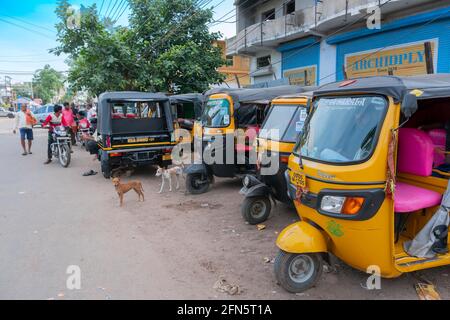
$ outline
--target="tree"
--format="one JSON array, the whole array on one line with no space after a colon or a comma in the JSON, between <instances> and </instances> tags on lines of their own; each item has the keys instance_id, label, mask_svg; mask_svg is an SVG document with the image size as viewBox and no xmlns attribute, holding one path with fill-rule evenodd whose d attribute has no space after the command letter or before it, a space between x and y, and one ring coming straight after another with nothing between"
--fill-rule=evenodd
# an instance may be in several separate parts
<instances>
[{"instance_id":1,"label":"tree","mask_svg":"<svg viewBox=\"0 0 450 320\"><path fill-rule=\"evenodd\" d=\"M16 96L19 97L31 97L32 95L32 86L31 82L25 82L18 84L20 83L14 84L13 83L12 88L15 93Z\"/></svg>"},{"instance_id":2,"label":"tree","mask_svg":"<svg viewBox=\"0 0 450 320\"><path fill-rule=\"evenodd\" d=\"M64 83L64 77L61 73L50 67L50 65L45 65L43 69L40 69L36 71L33 77L32 84L33 82L34 93L35 97L38 97L42 99L44 104L45 103L51 102L53 98L57 96L59 92L63 87Z\"/></svg>"},{"instance_id":3,"label":"tree","mask_svg":"<svg viewBox=\"0 0 450 320\"><path fill-rule=\"evenodd\" d=\"M201 8L195 0L129 0L131 13L129 27L112 28L109 22L107 27L98 17L96 5L86 8L75 26L69 22L73 13L67 0L60 0L56 12L60 20L57 26L59 46L52 51L56 54L66 53L70 58L70 68L68 79L71 86L76 90L88 89L91 94L97 95L104 91L127 90L182 92L202 91L208 88L210 84L223 82L224 78L216 69L225 64L219 48L214 46L213 42L220 37L220 33L209 33L207 25L212 19L212 10Z\"/></svg>"}]
</instances>

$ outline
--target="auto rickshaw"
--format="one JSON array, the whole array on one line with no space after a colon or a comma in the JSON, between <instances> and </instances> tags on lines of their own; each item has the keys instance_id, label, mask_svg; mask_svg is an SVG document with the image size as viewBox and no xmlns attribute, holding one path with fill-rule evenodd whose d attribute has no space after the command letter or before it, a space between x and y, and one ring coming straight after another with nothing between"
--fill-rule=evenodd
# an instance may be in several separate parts
<instances>
[{"instance_id":1,"label":"auto rickshaw","mask_svg":"<svg viewBox=\"0 0 450 320\"><path fill-rule=\"evenodd\" d=\"M271 211L271 200L276 200L288 204L292 203L288 196L284 173L286 171L289 157L292 152L298 136L302 130L308 113L312 92L306 92L299 94L280 97L273 99L270 108L256 140L257 150L258 154L263 153L277 154L277 170L275 174L265 174L261 167L269 167L271 163L262 164L260 161L257 166L257 176L247 175L243 180L244 187L240 191L245 197L241 207L241 212L243 217L248 223L253 225L261 223L268 219ZM311 87L305 87L304 90L311 90L316 89ZM272 130L276 130L276 134L271 136Z\"/></svg>"},{"instance_id":2,"label":"auto rickshaw","mask_svg":"<svg viewBox=\"0 0 450 320\"><path fill-rule=\"evenodd\" d=\"M114 169L150 165L167 166L171 164L171 152L176 143L174 133L174 126L169 98L162 94L138 92L107 92L99 95L98 118L98 136L99 158L104 178L110 178Z\"/></svg>"},{"instance_id":3,"label":"auto rickshaw","mask_svg":"<svg viewBox=\"0 0 450 320\"><path fill-rule=\"evenodd\" d=\"M182 94L169 96L170 101L172 108L172 112L176 121L179 125L180 128L185 129L189 131L194 135L193 131L194 127L196 121L200 120L203 108L204 102L204 98L203 94L197 93L190 93L188 94Z\"/></svg>"},{"instance_id":4,"label":"auto rickshaw","mask_svg":"<svg viewBox=\"0 0 450 320\"><path fill-rule=\"evenodd\" d=\"M256 163L251 163L249 159L252 148L252 143L265 117L267 109L272 99L281 95L292 94L304 91L298 86L279 86L279 87L248 89L214 88L205 93L206 101L201 118L201 128L196 128L195 140L202 145L198 148L202 151L201 163L195 163L185 168L186 178L186 189L193 194L198 194L206 192L213 181L214 176L221 177L242 177L246 174L256 172ZM220 148L224 157L217 161L207 164L203 156L208 151L213 153L218 150L211 151L216 141L223 141ZM245 131L247 142L243 144L235 142L239 130ZM230 162L227 156L227 152L233 154ZM243 156L246 161L238 161ZM230 150L230 146L235 149Z\"/></svg>"},{"instance_id":5,"label":"auto rickshaw","mask_svg":"<svg viewBox=\"0 0 450 320\"><path fill-rule=\"evenodd\" d=\"M448 220L448 206L441 201L448 201L449 192L442 196L448 187L448 163L443 163L439 155L448 152L450 111L450 74L436 74L410 77L379 76L343 81L323 86L314 93L311 112L305 124L305 128L289 159L288 169L285 174L289 195L293 201L301 220L289 226L281 232L276 242L280 250L274 265L275 276L282 287L291 292L301 292L313 286L320 277L324 260L329 263L331 253L352 267L362 271L388 278L397 277L404 273L450 264L450 257L448 245L448 224L429 231L436 238L430 244L430 253L426 255L411 252L413 240L419 242L418 233L426 230L435 219L435 214L444 212L444 217ZM434 137L447 136L446 151L441 140Z\"/></svg>"}]
</instances>

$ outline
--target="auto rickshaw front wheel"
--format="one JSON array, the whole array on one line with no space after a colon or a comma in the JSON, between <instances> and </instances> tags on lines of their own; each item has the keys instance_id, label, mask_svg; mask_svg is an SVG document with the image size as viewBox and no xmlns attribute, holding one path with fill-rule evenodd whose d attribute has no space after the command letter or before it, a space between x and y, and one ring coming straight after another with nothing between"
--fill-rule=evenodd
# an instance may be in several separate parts
<instances>
[{"instance_id":1,"label":"auto rickshaw front wheel","mask_svg":"<svg viewBox=\"0 0 450 320\"><path fill-rule=\"evenodd\" d=\"M259 224L267 220L270 214L271 210L271 202L269 198L262 196L257 197L246 197L241 207L241 212L243 217L249 224L254 225Z\"/></svg>"},{"instance_id":2,"label":"auto rickshaw front wheel","mask_svg":"<svg viewBox=\"0 0 450 320\"><path fill-rule=\"evenodd\" d=\"M280 250L275 260L274 265L275 276L280 285L286 290L293 293L301 293L313 287L319 279L322 273L323 267L323 260L320 253L304 253L300 254L290 253Z\"/></svg>"},{"instance_id":3,"label":"auto rickshaw front wheel","mask_svg":"<svg viewBox=\"0 0 450 320\"><path fill-rule=\"evenodd\" d=\"M191 173L186 175L186 189L189 193L194 194L201 194L205 193L209 189L210 183L209 179L204 174L198 173Z\"/></svg>"}]
</instances>

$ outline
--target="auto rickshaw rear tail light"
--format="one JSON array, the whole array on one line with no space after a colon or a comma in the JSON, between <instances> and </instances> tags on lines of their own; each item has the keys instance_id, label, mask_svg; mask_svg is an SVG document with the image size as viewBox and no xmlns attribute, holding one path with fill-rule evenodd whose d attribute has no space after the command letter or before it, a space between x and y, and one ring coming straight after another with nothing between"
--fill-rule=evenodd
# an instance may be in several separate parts
<instances>
[{"instance_id":1,"label":"auto rickshaw rear tail light","mask_svg":"<svg viewBox=\"0 0 450 320\"><path fill-rule=\"evenodd\" d=\"M112 157L118 157L124 155L121 153L110 153L109 156Z\"/></svg>"},{"instance_id":2,"label":"auto rickshaw rear tail light","mask_svg":"<svg viewBox=\"0 0 450 320\"><path fill-rule=\"evenodd\" d=\"M110 137L106 137L106 142L105 140L106 144L106 147L110 148L111 146L111 138Z\"/></svg>"},{"instance_id":3,"label":"auto rickshaw rear tail light","mask_svg":"<svg viewBox=\"0 0 450 320\"><path fill-rule=\"evenodd\" d=\"M289 160L289 156L281 156L280 158L280 162L283 163L287 164Z\"/></svg>"},{"instance_id":4,"label":"auto rickshaw rear tail light","mask_svg":"<svg viewBox=\"0 0 450 320\"><path fill-rule=\"evenodd\" d=\"M350 215L354 215L358 213L362 207L364 203L364 198L360 197L347 197L345 201L342 210L342 214Z\"/></svg>"}]
</instances>

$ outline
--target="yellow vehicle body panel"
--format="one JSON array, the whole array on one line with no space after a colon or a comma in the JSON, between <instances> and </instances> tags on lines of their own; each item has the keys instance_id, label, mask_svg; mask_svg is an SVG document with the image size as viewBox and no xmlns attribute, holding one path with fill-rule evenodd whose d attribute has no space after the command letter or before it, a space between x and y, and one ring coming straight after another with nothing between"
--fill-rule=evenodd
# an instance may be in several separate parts
<instances>
[{"instance_id":1,"label":"yellow vehicle body panel","mask_svg":"<svg viewBox=\"0 0 450 320\"><path fill-rule=\"evenodd\" d=\"M281 232L277 239L276 244L281 250L292 253L314 253L327 252L327 242L324 234L316 228L304 221L300 221L289 226Z\"/></svg>"},{"instance_id":2,"label":"yellow vehicle body panel","mask_svg":"<svg viewBox=\"0 0 450 320\"><path fill-rule=\"evenodd\" d=\"M394 204L392 198L386 197L377 213L370 220L361 221L349 220L332 217L321 214L316 210L302 204L298 201L294 201L296 209L302 220L315 222L326 233L329 240L328 245L328 250L349 265L362 271L366 271L368 267L375 265L380 268L382 277L396 277L402 273L395 266L394 227ZM300 167L300 158L294 154L290 155L288 168L294 172L303 173L306 177L306 191L318 195L322 189L347 190L376 189L385 189L386 181L388 148L391 137L391 129L398 127L400 112L400 104L395 104L390 97L386 116L382 127L377 145L372 155L368 161L359 164L338 166L301 159L302 167Z\"/></svg>"}]
</instances>

